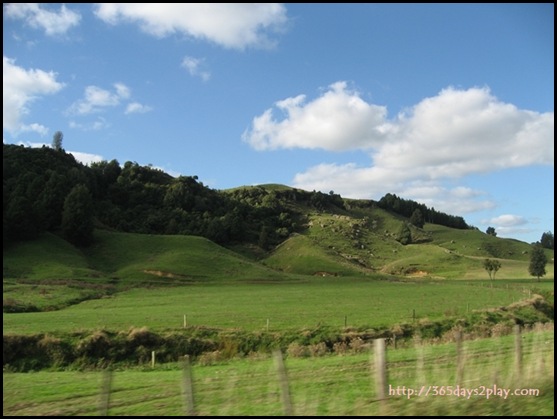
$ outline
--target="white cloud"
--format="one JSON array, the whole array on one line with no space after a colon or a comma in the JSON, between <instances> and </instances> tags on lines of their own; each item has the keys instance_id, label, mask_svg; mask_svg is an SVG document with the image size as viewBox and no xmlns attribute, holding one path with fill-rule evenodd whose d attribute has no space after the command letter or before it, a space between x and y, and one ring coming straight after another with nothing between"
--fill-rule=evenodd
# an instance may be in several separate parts
<instances>
[{"instance_id":1,"label":"white cloud","mask_svg":"<svg viewBox=\"0 0 557 419\"><path fill-rule=\"evenodd\" d=\"M79 123L75 121L69 121L69 127L73 129L78 129L84 131L97 131L103 129L109 128L110 125L105 118L99 117L94 121L86 123Z\"/></svg>"},{"instance_id":2,"label":"white cloud","mask_svg":"<svg viewBox=\"0 0 557 419\"><path fill-rule=\"evenodd\" d=\"M504 214L497 217L492 218L483 224L493 224L499 227L512 227L527 224L528 222L524 217L516 215Z\"/></svg>"},{"instance_id":3,"label":"white cloud","mask_svg":"<svg viewBox=\"0 0 557 419\"><path fill-rule=\"evenodd\" d=\"M7 17L24 20L31 27L44 30L47 35L58 35L66 33L70 28L79 24L81 18L80 14L66 8L64 4L61 5L59 12L49 11L42 7L40 3L9 3L4 6L4 13Z\"/></svg>"},{"instance_id":4,"label":"white cloud","mask_svg":"<svg viewBox=\"0 0 557 419\"><path fill-rule=\"evenodd\" d=\"M127 105L125 112L126 114L139 113L146 113L151 111L152 107L136 102L132 102Z\"/></svg>"},{"instance_id":5,"label":"white cloud","mask_svg":"<svg viewBox=\"0 0 557 419\"><path fill-rule=\"evenodd\" d=\"M84 98L71 105L68 111L73 114L84 115L101 111L105 108L110 107L114 107L120 104L121 100L129 98L130 94L130 89L122 83L115 83L114 86L115 91L113 92L94 86L86 86L84 94Z\"/></svg>"},{"instance_id":6,"label":"white cloud","mask_svg":"<svg viewBox=\"0 0 557 419\"><path fill-rule=\"evenodd\" d=\"M114 86L116 91L116 95L120 98L123 99L127 99L130 97L131 93L130 89L125 85L122 83L115 83Z\"/></svg>"},{"instance_id":7,"label":"white cloud","mask_svg":"<svg viewBox=\"0 0 557 419\"><path fill-rule=\"evenodd\" d=\"M202 4L190 3L99 3L95 12L98 17L107 23L114 24L124 21L138 23L143 31L161 38L175 33L184 34L191 37L210 41L225 47L241 49L251 46L266 46L272 43L268 37L268 33L281 29L287 23L286 9L283 5L274 3L247 4L223 3L206 3Z\"/></svg>"},{"instance_id":8,"label":"white cloud","mask_svg":"<svg viewBox=\"0 0 557 419\"><path fill-rule=\"evenodd\" d=\"M208 81L210 78L210 72L201 69L204 63L204 59L201 59L189 56L185 56L183 60L181 66L187 69L191 76L198 76L204 81Z\"/></svg>"},{"instance_id":9,"label":"white cloud","mask_svg":"<svg viewBox=\"0 0 557 419\"><path fill-rule=\"evenodd\" d=\"M47 134L48 129L42 125L37 123L25 124L21 122L23 116L30 113L29 104L43 95L54 94L63 88L64 84L56 81L56 73L52 72L48 72L38 69L25 69L16 65L14 60L3 55L3 129L8 131L13 135L17 135L18 132L29 131L33 131L43 135Z\"/></svg>"},{"instance_id":10,"label":"white cloud","mask_svg":"<svg viewBox=\"0 0 557 419\"><path fill-rule=\"evenodd\" d=\"M347 82L338 82L329 86L328 90L320 97L307 103L305 94L275 102L275 108L284 115L284 119L278 121L274 118L273 109L268 109L261 115L253 119L252 127L244 132L243 139L253 147L258 150L285 148L303 148L314 149L318 148L337 151L352 149L367 149L382 144L391 128L386 120L387 111L385 107L369 104L362 99L357 92L347 90Z\"/></svg>"},{"instance_id":11,"label":"white cloud","mask_svg":"<svg viewBox=\"0 0 557 419\"><path fill-rule=\"evenodd\" d=\"M45 136L48 132L48 128L43 125L36 123L32 123L27 125L22 125L20 129L20 132L35 132L42 136Z\"/></svg>"},{"instance_id":12,"label":"white cloud","mask_svg":"<svg viewBox=\"0 0 557 419\"><path fill-rule=\"evenodd\" d=\"M274 107L254 118L250 127L243 134L242 139L258 150L290 149L294 148L321 149L332 151L360 150L369 155L370 163L365 166L353 164L320 164L295 175L292 185L307 190L334 191L348 197L359 198L379 198L388 191L433 206L438 210L460 214L485 209L494 208L495 204L481 192L461 187L446 187L443 182L473 174L538 164L553 165L554 161L554 112L540 113L519 109L513 105L499 101L487 88L472 88L465 90L450 88L444 89L435 96L423 100L406 112L388 120L386 107L366 102L358 92L349 90L345 81L331 84L317 99L307 100L303 94L276 102ZM277 111L283 112L281 120L274 115Z\"/></svg>"}]
</instances>

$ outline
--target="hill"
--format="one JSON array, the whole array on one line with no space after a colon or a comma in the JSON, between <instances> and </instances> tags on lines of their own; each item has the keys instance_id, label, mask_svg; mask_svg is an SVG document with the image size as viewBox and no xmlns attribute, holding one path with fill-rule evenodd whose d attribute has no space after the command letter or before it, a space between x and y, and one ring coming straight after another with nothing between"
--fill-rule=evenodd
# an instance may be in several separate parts
<instances>
[{"instance_id":1,"label":"hill","mask_svg":"<svg viewBox=\"0 0 557 419\"><path fill-rule=\"evenodd\" d=\"M497 276L501 278L528 278L528 264L531 245L517 240L499 238L485 234L470 226L460 217L441 213L415 202L388 193L379 201L346 199L333 192L306 191L277 184L246 186L221 191L208 188L194 176L172 177L162 171L130 162L120 165L116 160L84 166L64 151L47 148L34 149L4 144L4 209L3 266L4 278L31 279L82 279L107 278L117 281L146 281L164 278L183 282L227 278L277 278L285 274L350 276L355 275L390 275L438 278L486 278L482 264L485 258L499 259L502 266ZM90 247L79 246L80 231L94 231ZM67 201L77 186L87 199ZM553 249L545 249L549 261L553 261ZM86 213L92 217L79 216Z\"/></svg>"}]
</instances>

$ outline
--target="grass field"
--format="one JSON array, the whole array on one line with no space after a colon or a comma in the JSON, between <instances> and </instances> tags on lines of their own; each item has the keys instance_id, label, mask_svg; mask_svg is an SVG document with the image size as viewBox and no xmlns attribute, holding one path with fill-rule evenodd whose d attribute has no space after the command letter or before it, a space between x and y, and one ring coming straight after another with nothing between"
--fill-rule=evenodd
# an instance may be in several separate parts
<instances>
[{"instance_id":1,"label":"grass field","mask_svg":"<svg viewBox=\"0 0 557 419\"><path fill-rule=\"evenodd\" d=\"M463 316L474 310L508 305L529 296L529 290L535 286L553 289L553 282L511 281L495 281L496 285L492 287L489 281L391 281L360 278L309 278L296 281L252 283L240 282L190 285L177 287L147 288L135 288L99 299L85 301L58 311L27 313L3 313L3 334L19 334L65 332L100 329L123 330L132 327L147 327L151 330L176 329L183 327L183 316L187 315L188 325L221 328L238 328L249 331L264 330L269 319L270 330L298 329L320 325L344 327L346 318L346 325L356 327L379 327L412 321L414 312L417 320L425 318L434 320L449 316ZM46 290L42 298L48 298L48 286Z\"/></svg>"},{"instance_id":2,"label":"grass field","mask_svg":"<svg viewBox=\"0 0 557 419\"><path fill-rule=\"evenodd\" d=\"M391 394L383 404L376 399L375 370L369 352L306 358L287 357L285 361L294 415L438 415L508 415L531 416L554 415L554 333L546 329L522 334L522 372L515 370L515 336L507 336L463 342L463 374L459 389L476 390L481 394L459 397L446 395L449 388L456 390L456 351L454 343L431 345L418 343L408 348L387 350L389 384L393 387L418 389L438 386L436 391L422 397ZM192 369L195 410L198 415L274 416L282 414L281 391L275 365L270 355L260 354L256 357L239 359L207 365L194 364ZM3 373L3 416L22 415L99 415L103 371L42 371L33 373ZM118 370L113 373L108 414L113 415L144 415L171 416L184 414L183 376L180 364L166 364L160 366ZM505 389L531 389L539 391L538 395L508 395L505 399L494 394L489 398L481 391L494 386Z\"/></svg>"}]
</instances>

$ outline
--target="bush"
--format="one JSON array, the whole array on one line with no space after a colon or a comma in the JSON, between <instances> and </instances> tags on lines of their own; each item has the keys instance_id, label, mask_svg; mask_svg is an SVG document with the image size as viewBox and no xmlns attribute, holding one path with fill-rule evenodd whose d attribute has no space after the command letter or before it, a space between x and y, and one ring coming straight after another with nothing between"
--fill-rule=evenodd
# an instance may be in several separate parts
<instances>
[{"instance_id":1,"label":"bush","mask_svg":"<svg viewBox=\"0 0 557 419\"><path fill-rule=\"evenodd\" d=\"M288 347L286 352L288 357L297 358L304 358L309 356L309 352L307 347L296 342L292 342Z\"/></svg>"}]
</instances>

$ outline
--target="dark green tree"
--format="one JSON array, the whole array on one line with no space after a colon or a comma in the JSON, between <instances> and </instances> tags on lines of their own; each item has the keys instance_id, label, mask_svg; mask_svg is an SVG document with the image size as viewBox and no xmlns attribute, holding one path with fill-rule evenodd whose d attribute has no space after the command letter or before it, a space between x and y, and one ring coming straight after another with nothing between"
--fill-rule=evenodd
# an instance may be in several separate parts
<instances>
[{"instance_id":1,"label":"dark green tree","mask_svg":"<svg viewBox=\"0 0 557 419\"><path fill-rule=\"evenodd\" d=\"M542 235L540 242L542 247L545 248L550 249L554 249L554 238L553 234L550 230L549 232L544 232Z\"/></svg>"},{"instance_id":2,"label":"dark green tree","mask_svg":"<svg viewBox=\"0 0 557 419\"><path fill-rule=\"evenodd\" d=\"M500 261L491 259L485 259L483 263L483 268L487 271L490 278L492 281L495 277L495 275L499 269L500 269L501 265Z\"/></svg>"},{"instance_id":3,"label":"dark green tree","mask_svg":"<svg viewBox=\"0 0 557 419\"><path fill-rule=\"evenodd\" d=\"M57 151L62 151L63 149L62 150L63 133L60 131L56 131L53 136L52 144L52 148Z\"/></svg>"},{"instance_id":4,"label":"dark green tree","mask_svg":"<svg viewBox=\"0 0 557 419\"><path fill-rule=\"evenodd\" d=\"M420 209L415 209L412 214L409 221L413 225L419 228L423 228L425 223L424 217Z\"/></svg>"},{"instance_id":5,"label":"dark green tree","mask_svg":"<svg viewBox=\"0 0 557 419\"><path fill-rule=\"evenodd\" d=\"M64 202L62 217L62 232L65 238L74 245L81 246L87 246L92 243L94 226L93 221L94 211L92 198L88 188L81 184L74 187L67 196Z\"/></svg>"},{"instance_id":6,"label":"dark green tree","mask_svg":"<svg viewBox=\"0 0 557 419\"><path fill-rule=\"evenodd\" d=\"M407 223L403 222L401 226L397 237L397 241L404 245L410 244L412 241L412 237L410 229Z\"/></svg>"},{"instance_id":7,"label":"dark green tree","mask_svg":"<svg viewBox=\"0 0 557 419\"><path fill-rule=\"evenodd\" d=\"M497 235L495 228L491 226L489 226L486 230L486 234L496 237Z\"/></svg>"},{"instance_id":8,"label":"dark green tree","mask_svg":"<svg viewBox=\"0 0 557 419\"><path fill-rule=\"evenodd\" d=\"M541 277L545 275L546 273L545 267L547 262L547 258L541 245L535 244L530 255L529 271L530 275L537 277L537 281L539 282Z\"/></svg>"}]
</instances>

